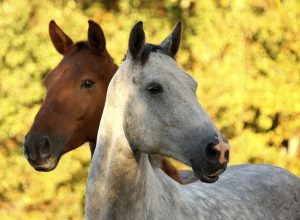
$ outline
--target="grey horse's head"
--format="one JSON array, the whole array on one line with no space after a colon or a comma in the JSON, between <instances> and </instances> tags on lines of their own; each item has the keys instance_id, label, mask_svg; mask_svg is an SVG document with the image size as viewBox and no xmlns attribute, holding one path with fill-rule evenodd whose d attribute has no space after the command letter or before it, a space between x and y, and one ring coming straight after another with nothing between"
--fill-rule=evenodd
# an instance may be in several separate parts
<instances>
[{"instance_id":1,"label":"grey horse's head","mask_svg":"<svg viewBox=\"0 0 300 220\"><path fill-rule=\"evenodd\" d=\"M201 106L196 97L197 82L177 66L174 59L179 47L181 36L181 25L179 22L171 34L159 45L145 44L145 35L142 22L138 22L133 28L130 34L128 54L112 82L109 89L118 94L121 104L116 103L115 109L119 111L123 109L122 113L123 127L126 137L133 151L151 154L158 154L176 159L192 167L196 177L205 182L213 182L217 181L218 177L226 168L229 157L229 146L226 140L215 127L210 118Z\"/></svg>"}]
</instances>

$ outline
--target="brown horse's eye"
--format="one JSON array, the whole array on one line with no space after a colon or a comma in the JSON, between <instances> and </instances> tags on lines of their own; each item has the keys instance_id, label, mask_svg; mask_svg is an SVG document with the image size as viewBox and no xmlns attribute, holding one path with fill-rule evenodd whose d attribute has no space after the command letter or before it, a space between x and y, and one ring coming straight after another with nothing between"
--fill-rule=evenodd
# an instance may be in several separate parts
<instances>
[{"instance_id":1,"label":"brown horse's eye","mask_svg":"<svg viewBox=\"0 0 300 220\"><path fill-rule=\"evenodd\" d=\"M162 93L163 91L163 90L162 86L158 83L150 83L146 88L146 90L150 92L151 94L155 94Z\"/></svg>"},{"instance_id":2,"label":"brown horse's eye","mask_svg":"<svg viewBox=\"0 0 300 220\"><path fill-rule=\"evenodd\" d=\"M81 88L86 88L87 89L91 88L94 84L94 82L90 80L86 80L81 84Z\"/></svg>"}]
</instances>

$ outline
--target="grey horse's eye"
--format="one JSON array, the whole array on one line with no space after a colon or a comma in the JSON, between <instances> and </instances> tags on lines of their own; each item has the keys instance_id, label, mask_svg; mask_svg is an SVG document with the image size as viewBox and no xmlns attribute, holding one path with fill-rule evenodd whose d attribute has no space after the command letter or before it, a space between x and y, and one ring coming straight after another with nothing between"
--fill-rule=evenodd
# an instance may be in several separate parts
<instances>
[{"instance_id":1,"label":"grey horse's eye","mask_svg":"<svg viewBox=\"0 0 300 220\"><path fill-rule=\"evenodd\" d=\"M94 84L94 82L90 80L86 80L81 84L81 88L86 88L87 89L91 88Z\"/></svg>"},{"instance_id":2,"label":"grey horse's eye","mask_svg":"<svg viewBox=\"0 0 300 220\"><path fill-rule=\"evenodd\" d=\"M164 92L163 91L163 90L162 86L158 83L150 83L146 88L146 90L152 94L156 94Z\"/></svg>"}]
</instances>

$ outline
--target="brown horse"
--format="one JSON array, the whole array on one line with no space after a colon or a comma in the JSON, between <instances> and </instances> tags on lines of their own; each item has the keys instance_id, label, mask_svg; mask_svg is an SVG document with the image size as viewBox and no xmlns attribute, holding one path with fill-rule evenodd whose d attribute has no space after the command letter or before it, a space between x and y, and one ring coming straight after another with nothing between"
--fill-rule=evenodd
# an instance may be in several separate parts
<instances>
[{"instance_id":1,"label":"brown horse","mask_svg":"<svg viewBox=\"0 0 300 220\"><path fill-rule=\"evenodd\" d=\"M46 97L34 120L32 127L25 138L24 153L29 163L38 171L51 171L56 167L62 155L80 146L88 141L90 145L91 154L93 154L96 141L98 128L104 106L108 84L118 67L106 49L106 43L104 34L100 26L96 23L90 20L88 31L88 41L81 41L74 44L70 37L65 34L59 26L52 20L49 25L49 31L50 37L54 46L59 53L63 55L63 59L46 77L44 81L47 91ZM183 183L179 176L177 171L166 159L162 159L161 164L162 169L172 178L180 183Z\"/></svg>"}]
</instances>

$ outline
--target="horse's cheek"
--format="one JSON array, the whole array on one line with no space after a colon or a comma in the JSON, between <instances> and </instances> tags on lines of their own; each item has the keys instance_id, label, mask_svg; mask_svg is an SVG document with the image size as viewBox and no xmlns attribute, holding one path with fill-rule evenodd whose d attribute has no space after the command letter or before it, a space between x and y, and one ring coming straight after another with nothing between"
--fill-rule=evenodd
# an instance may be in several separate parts
<instances>
[{"instance_id":1,"label":"horse's cheek","mask_svg":"<svg viewBox=\"0 0 300 220\"><path fill-rule=\"evenodd\" d=\"M143 146L141 138L140 138L142 133L140 129L139 121L134 111L136 111L135 110L130 103L129 103L124 113L124 118L123 127L127 140L129 143L133 151L138 150L139 150L138 146Z\"/></svg>"}]
</instances>

